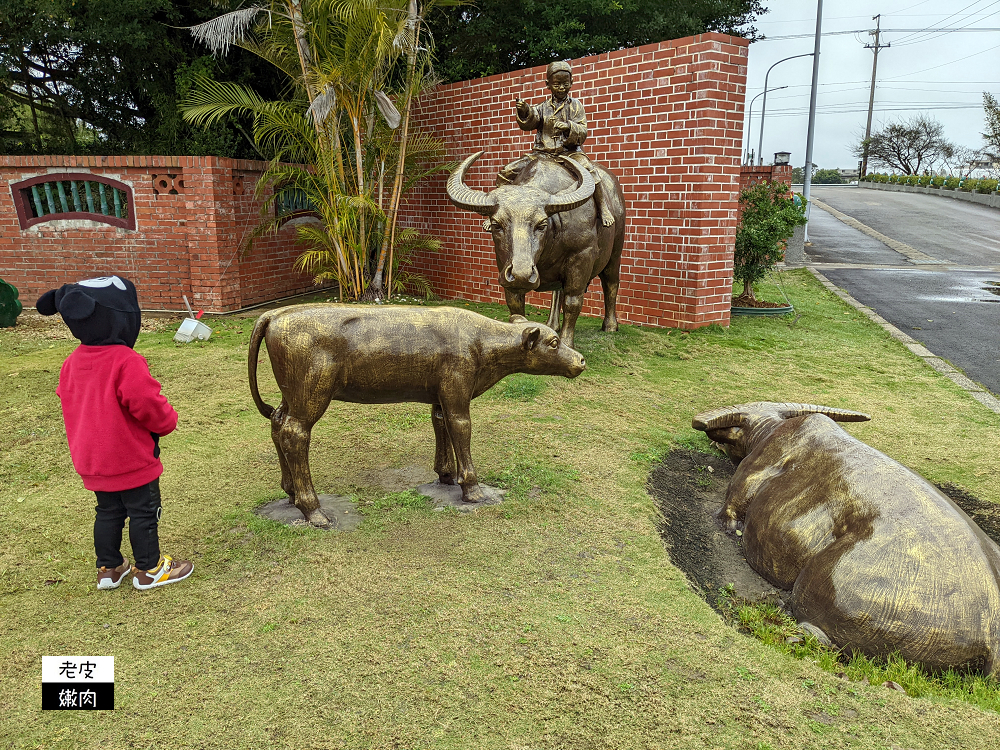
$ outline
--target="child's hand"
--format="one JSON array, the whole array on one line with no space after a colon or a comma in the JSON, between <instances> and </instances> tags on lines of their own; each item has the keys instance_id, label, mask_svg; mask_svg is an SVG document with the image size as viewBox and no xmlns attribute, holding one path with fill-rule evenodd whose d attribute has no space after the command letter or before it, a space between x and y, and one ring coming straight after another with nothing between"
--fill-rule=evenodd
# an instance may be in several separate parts
<instances>
[{"instance_id":1,"label":"child's hand","mask_svg":"<svg viewBox=\"0 0 1000 750\"><path fill-rule=\"evenodd\" d=\"M557 132L567 132L570 130L570 126L568 123L558 120L553 123L553 129Z\"/></svg>"},{"instance_id":2,"label":"child's hand","mask_svg":"<svg viewBox=\"0 0 1000 750\"><path fill-rule=\"evenodd\" d=\"M530 105L525 101L519 98L515 98L515 107L518 114L523 118L527 117L530 111Z\"/></svg>"}]
</instances>

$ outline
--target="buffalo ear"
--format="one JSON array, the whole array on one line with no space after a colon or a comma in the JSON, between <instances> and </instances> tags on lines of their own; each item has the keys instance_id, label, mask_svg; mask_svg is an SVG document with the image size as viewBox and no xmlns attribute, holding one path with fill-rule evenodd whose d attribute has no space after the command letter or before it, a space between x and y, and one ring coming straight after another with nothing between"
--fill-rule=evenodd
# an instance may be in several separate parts
<instances>
[{"instance_id":1,"label":"buffalo ear","mask_svg":"<svg viewBox=\"0 0 1000 750\"><path fill-rule=\"evenodd\" d=\"M74 320L84 320L91 316L95 309L96 305L95 300L82 290L70 288L61 298L58 302L58 308L60 313L66 318Z\"/></svg>"},{"instance_id":2,"label":"buffalo ear","mask_svg":"<svg viewBox=\"0 0 1000 750\"><path fill-rule=\"evenodd\" d=\"M512 314L509 318L509 322L514 323L528 322L526 316L516 314Z\"/></svg>"},{"instance_id":3,"label":"buffalo ear","mask_svg":"<svg viewBox=\"0 0 1000 750\"><path fill-rule=\"evenodd\" d=\"M541 332L539 327L535 326L530 328L525 329L522 335L522 348L527 351L532 350L537 345Z\"/></svg>"},{"instance_id":4,"label":"buffalo ear","mask_svg":"<svg viewBox=\"0 0 1000 750\"><path fill-rule=\"evenodd\" d=\"M49 316L54 315L57 311L55 304L55 298L56 290L49 290L38 299L35 305L36 311L43 316Z\"/></svg>"}]
</instances>

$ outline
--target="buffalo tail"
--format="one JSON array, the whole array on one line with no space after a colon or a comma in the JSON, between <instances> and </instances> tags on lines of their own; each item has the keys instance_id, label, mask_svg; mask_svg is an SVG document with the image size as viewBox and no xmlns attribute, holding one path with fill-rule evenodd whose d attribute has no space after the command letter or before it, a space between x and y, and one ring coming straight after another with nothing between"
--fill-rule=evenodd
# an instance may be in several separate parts
<instances>
[{"instance_id":1,"label":"buffalo tail","mask_svg":"<svg viewBox=\"0 0 1000 750\"><path fill-rule=\"evenodd\" d=\"M275 408L267 404L261 399L258 388L257 375L258 357L260 346L263 340L270 321L270 313L264 313L257 321L252 332L249 344L248 367L249 384L251 393L258 410L265 418L270 419Z\"/></svg>"}]
</instances>

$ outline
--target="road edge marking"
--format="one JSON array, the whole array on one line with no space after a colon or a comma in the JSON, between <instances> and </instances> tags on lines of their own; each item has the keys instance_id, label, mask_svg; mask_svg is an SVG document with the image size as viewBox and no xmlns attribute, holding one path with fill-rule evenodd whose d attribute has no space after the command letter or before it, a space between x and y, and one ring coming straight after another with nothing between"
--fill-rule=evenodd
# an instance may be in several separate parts
<instances>
[{"instance_id":1,"label":"road edge marking","mask_svg":"<svg viewBox=\"0 0 1000 750\"><path fill-rule=\"evenodd\" d=\"M913 338L896 327L880 316L870 307L863 304L835 285L816 268L810 264L807 269L826 289L873 321L927 365L950 380L973 397L977 401L991 411L1000 414L1000 400L987 390L973 381L948 362L931 352Z\"/></svg>"},{"instance_id":2,"label":"road edge marking","mask_svg":"<svg viewBox=\"0 0 1000 750\"><path fill-rule=\"evenodd\" d=\"M842 222L881 242L902 255L916 265L933 265L946 264L947 262L935 258L906 244L885 235L814 197L810 197L810 201L823 210L829 213Z\"/></svg>"}]
</instances>

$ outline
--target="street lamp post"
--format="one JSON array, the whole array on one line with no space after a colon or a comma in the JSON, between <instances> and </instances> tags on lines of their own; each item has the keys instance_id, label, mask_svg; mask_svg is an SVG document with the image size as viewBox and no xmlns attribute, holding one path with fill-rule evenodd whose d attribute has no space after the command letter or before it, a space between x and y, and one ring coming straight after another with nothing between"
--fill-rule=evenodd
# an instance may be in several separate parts
<instances>
[{"instance_id":1,"label":"street lamp post","mask_svg":"<svg viewBox=\"0 0 1000 750\"><path fill-rule=\"evenodd\" d=\"M807 53L788 57L778 61L771 66L768 70L765 77L764 98L762 105L761 119L758 148L758 158L759 156L758 166L762 165L762 147L764 127L764 120L766 109L766 95L768 90L767 83L770 72L780 63L790 60L808 56L812 56L816 53Z\"/></svg>"},{"instance_id":2,"label":"street lamp post","mask_svg":"<svg viewBox=\"0 0 1000 750\"><path fill-rule=\"evenodd\" d=\"M766 89L752 98L748 109L747 128L747 141L744 155L749 156L750 152L750 139L752 127L752 108L755 101L766 93ZM776 91L787 88L787 86L783 86L772 90ZM750 162L750 166L753 166L753 161L751 158Z\"/></svg>"}]
</instances>

